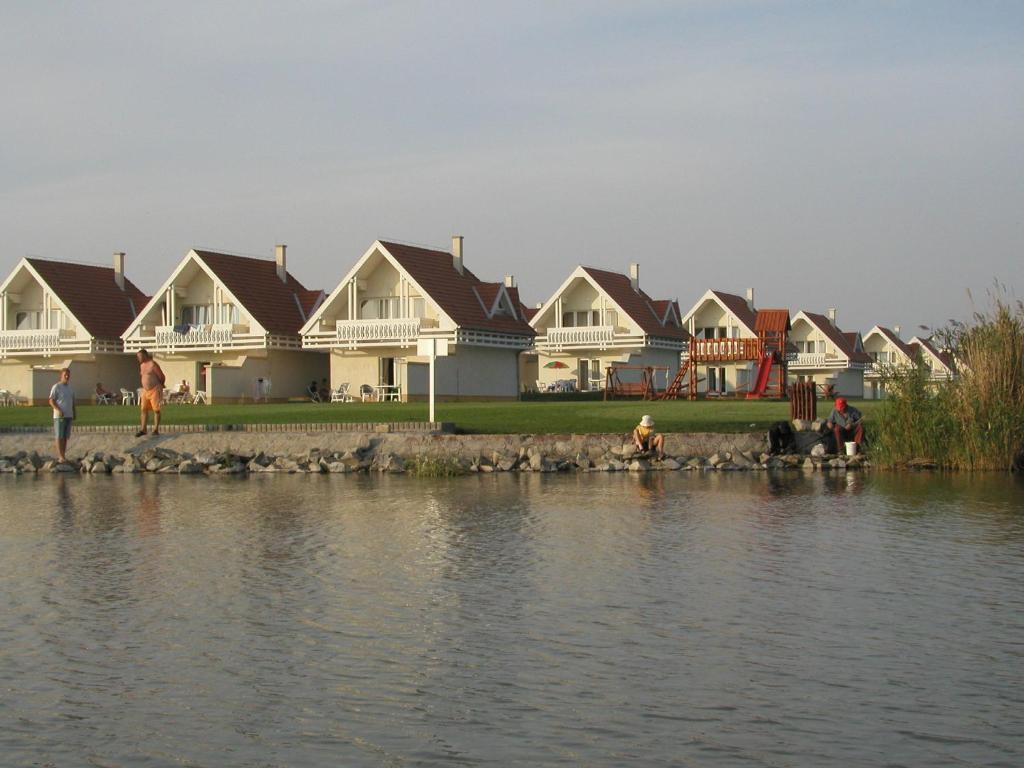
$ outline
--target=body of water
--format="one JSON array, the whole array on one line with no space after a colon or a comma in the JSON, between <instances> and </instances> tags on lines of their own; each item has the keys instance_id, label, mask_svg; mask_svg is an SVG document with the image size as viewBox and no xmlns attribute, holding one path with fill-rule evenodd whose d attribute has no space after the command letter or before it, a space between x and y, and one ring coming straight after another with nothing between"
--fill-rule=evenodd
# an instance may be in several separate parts
<instances>
[{"instance_id":1,"label":"body of water","mask_svg":"<svg viewBox=\"0 0 1024 768\"><path fill-rule=\"evenodd\" d=\"M401 477L259 476L246 479L175 477L0 477L0 765L107 766L570 765L795 766L1024 766L1024 483L1001 475L658 473L645 475L500 475L426 481Z\"/></svg>"}]
</instances>

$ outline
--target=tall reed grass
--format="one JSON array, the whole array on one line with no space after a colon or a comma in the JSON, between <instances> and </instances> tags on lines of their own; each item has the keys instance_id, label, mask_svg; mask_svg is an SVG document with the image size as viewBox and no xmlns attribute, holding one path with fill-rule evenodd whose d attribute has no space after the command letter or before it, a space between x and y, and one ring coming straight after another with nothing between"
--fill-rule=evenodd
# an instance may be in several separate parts
<instances>
[{"instance_id":1,"label":"tall reed grass","mask_svg":"<svg viewBox=\"0 0 1024 768\"><path fill-rule=\"evenodd\" d=\"M1024 469L1024 303L1007 301L1003 292L995 292L990 311L975 314L970 322L953 324L936 335L940 344L951 352L959 375L953 382L939 383L930 380L928 371L922 364L907 370L890 371L886 377L887 399L880 414L877 453L879 463L893 465L917 457L927 457L947 468L981 470Z\"/></svg>"}]
</instances>

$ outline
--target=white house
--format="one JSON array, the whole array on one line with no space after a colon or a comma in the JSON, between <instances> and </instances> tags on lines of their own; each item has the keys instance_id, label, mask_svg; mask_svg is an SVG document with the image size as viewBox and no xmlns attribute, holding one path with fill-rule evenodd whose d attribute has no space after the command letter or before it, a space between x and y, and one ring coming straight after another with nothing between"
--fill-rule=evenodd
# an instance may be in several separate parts
<instances>
[{"instance_id":1,"label":"white house","mask_svg":"<svg viewBox=\"0 0 1024 768\"><path fill-rule=\"evenodd\" d=\"M348 383L351 393L378 399L423 400L428 396L428 358L419 354L418 341L429 341L447 349L447 355L435 360L435 396L442 400L515 399L520 391L518 355L532 346L534 333L522 314L518 290L511 275L502 282L482 282L464 265L462 237L455 236L451 252L377 240L364 253L301 329L303 349L328 351L332 388Z\"/></svg>"},{"instance_id":2,"label":"white house","mask_svg":"<svg viewBox=\"0 0 1024 768\"><path fill-rule=\"evenodd\" d=\"M304 396L311 381L321 382L328 376L328 366L322 355L303 350L299 330L325 297L322 291L307 289L286 270L286 247L278 244L274 260L245 257L203 250L190 250L123 334L126 351L133 352L145 348L157 359L166 374L169 386L185 380L193 391L204 392L210 403L242 402L255 399L281 400Z\"/></svg>"},{"instance_id":3,"label":"white house","mask_svg":"<svg viewBox=\"0 0 1024 768\"><path fill-rule=\"evenodd\" d=\"M581 390L601 389L605 383L607 369L611 366L634 366L634 379L640 378L635 368L653 366L666 381L655 382L662 387L673 379L679 366L679 357L688 336L682 324L678 303L673 300L654 300L639 287L639 264L631 264L628 275L579 265L544 304L531 315L530 324L536 331L535 355L524 356L524 378L528 384L544 389L556 381L568 378ZM623 380L631 377L622 369Z\"/></svg>"},{"instance_id":4,"label":"white house","mask_svg":"<svg viewBox=\"0 0 1024 768\"><path fill-rule=\"evenodd\" d=\"M716 290L707 290L684 317L683 322L692 337L683 358L684 363L692 366L697 393L721 395L754 390L757 384L756 376L766 351L771 353L773 359L767 372L770 377L765 383L764 395L779 397L783 396L786 377L786 355L787 335L791 327L788 309L755 310L754 293L751 287L744 297Z\"/></svg>"},{"instance_id":5,"label":"white house","mask_svg":"<svg viewBox=\"0 0 1024 768\"><path fill-rule=\"evenodd\" d=\"M918 352L900 339L900 326L893 329L877 325L863 336L863 348L872 361L864 373L864 397L870 399L882 399L885 395L885 377L889 371L912 366Z\"/></svg>"},{"instance_id":6,"label":"white house","mask_svg":"<svg viewBox=\"0 0 1024 768\"><path fill-rule=\"evenodd\" d=\"M79 400L86 402L92 398L97 382L109 390L137 385L138 370L134 360L124 353L121 335L149 299L124 274L125 254L115 253L112 268L36 258L23 258L0 285L0 389L9 394L4 397L24 403L45 404L61 367L72 367L74 389Z\"/></svg>"},{"instance_id":7,"label":"white house","mask_svg":"<svg viewBox=\"0 0 1024 768\"><path fill-rule=\"evenodd\" d=\"M950 381L956 377L956 367L950 353L939 349L930 338L914 336L907 345L917 352L917 359L928 369L930 379L935 383Z\"/></svg>"},{"instance_id":8,"label":"white house","mask_svg":"<svg viewBox=\"0 0 1024 768\"><path fill-rule=\"evenodd\" d=\"M793 318L790 342L795 349L789 356L788 371L790 381L813 381L819 384L830 385L834 393L860 398L864 391L864 371L872 364L872 359L865 351L859 333L845 333L836 325L836 309L829 309L827 315L803 311L798 312Z\"/></svg>"}]
</instances>

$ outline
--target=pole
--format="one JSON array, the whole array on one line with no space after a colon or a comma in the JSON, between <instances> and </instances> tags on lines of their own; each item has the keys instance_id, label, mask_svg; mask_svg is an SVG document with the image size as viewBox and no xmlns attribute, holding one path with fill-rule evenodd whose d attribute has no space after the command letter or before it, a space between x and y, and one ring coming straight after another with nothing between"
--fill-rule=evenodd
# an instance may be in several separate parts
<instances>
[{"instance_id":1,"label":"pole","mask_svg":"<svg viewBox=\"0 0 1024 768\"><path fill-rule=\"evenodd\" d=\"M436 346L436 340L432 339L431 343L429 359L429 420L432 424L435 420L435 368Z\"/></svg>"}]
</instances>

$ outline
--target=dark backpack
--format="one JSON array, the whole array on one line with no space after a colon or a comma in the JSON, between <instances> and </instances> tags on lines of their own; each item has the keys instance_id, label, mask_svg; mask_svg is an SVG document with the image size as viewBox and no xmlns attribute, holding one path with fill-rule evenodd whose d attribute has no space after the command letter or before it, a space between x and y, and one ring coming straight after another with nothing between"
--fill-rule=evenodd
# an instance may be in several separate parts
<instances>
[{"instance_id":1,"label":"dark backpack","mask_svg":"<svg viewBox=\"0 0 1024 768\"><path fill-rule=\"evenodd\" d=\"M794 433L788 421L780 421L773 424L768 431L769 453L772 455L776 455L790 452L794 442Z\"/></svg>"}]
</instances>

